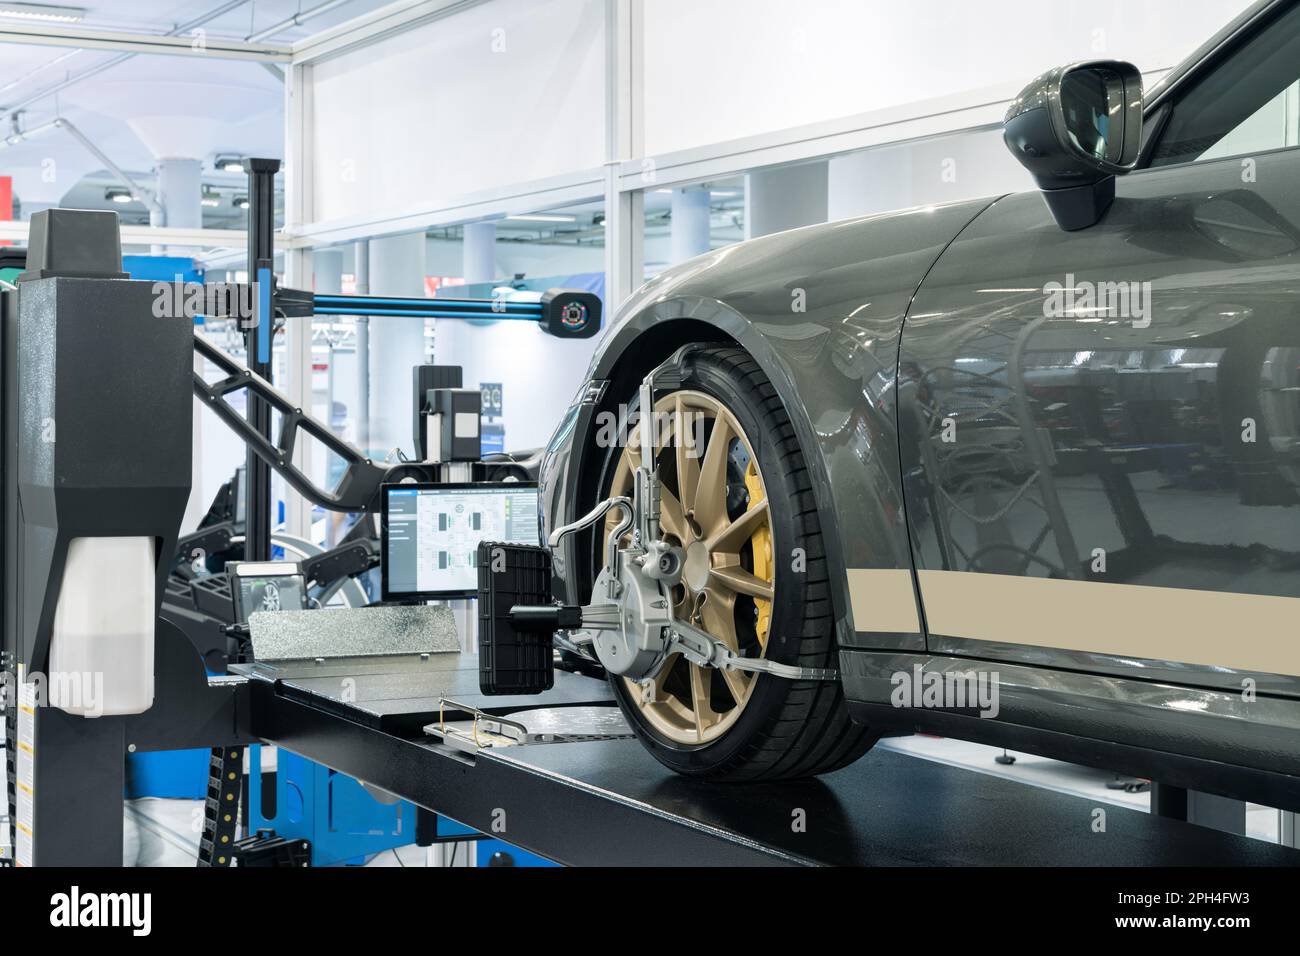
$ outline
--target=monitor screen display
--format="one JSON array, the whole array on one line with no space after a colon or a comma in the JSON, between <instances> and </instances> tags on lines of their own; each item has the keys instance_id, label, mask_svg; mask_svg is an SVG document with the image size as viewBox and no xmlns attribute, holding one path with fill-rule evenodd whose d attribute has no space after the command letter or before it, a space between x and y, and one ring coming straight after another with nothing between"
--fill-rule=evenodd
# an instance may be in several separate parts
<instances>
[{"instance_id":1,"label":"monitor screen display","mask_svg":"<svg viewBox=\"0 0 1300 956\"><path fill-rule=\"evenodd\" d=\"M535 483L505 482L470 484L401 484L384 486L382 520L382 587L384 600L421 599L471 596L477 593L477 547L482 540L533 545L539 544L538 491Z\"/></svg>"},{"instance_id":2,"label":"monitor screen display","mask_svg":"<svg viewBox=\"0 0 1300 956\"><path fill-rule=\"evenodd\" d=\"M304 610L307 605L305 580L294 562L239 562L228 565L237 606L236 617L245 623L253 612Z\"/></svg>"}]
</instances>

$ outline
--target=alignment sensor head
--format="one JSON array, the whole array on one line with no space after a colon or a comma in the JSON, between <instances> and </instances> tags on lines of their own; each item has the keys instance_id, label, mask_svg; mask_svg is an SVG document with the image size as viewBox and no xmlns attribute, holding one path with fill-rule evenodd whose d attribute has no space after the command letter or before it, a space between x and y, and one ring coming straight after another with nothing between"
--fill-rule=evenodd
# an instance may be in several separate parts
<instances>
[{"instance_id":1,"label":"alignment sensor head","mask_svg":"<svg viewBox=\"0 0 1300 956\"><path fill-rule=\"evenodd\" d=\"M543 311L541 323L546 332L557 337L568 338L588 338L598 334L601 325L602 305L600 298L593 293L559 289L552 289L544 293L541 300Z\"/></svg>"}]
</instances>

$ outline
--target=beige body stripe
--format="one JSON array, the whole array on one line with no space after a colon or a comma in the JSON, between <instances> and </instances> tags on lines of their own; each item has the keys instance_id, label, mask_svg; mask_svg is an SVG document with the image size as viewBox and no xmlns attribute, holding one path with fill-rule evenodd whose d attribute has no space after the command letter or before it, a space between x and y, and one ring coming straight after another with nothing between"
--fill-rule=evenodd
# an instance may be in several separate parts
<instances>
[{"instance_id":1,"label":"beige body stripe","mask_svg":"<svg viewBox=\"0 0 1300 956\"><path fill-rule=\"evenodd\" d=\"M930 633L944 636L1288 675L1300 675L1300 598L981 573L921 570L919 581ZM855 626L862 631L871 617L859 617L854 597Z\"/></svg>"},{"instance_id":2,"label":"beige body stripe","mask_svg":"<svg viewBox=\"0 0 1300 956\"><path fill-rule=\"evenodd\" d=\"M905 569L848 569L847 575L854 628L859 631L917 633L920 629L911 572Z\"/></svg>"}]
</instances>

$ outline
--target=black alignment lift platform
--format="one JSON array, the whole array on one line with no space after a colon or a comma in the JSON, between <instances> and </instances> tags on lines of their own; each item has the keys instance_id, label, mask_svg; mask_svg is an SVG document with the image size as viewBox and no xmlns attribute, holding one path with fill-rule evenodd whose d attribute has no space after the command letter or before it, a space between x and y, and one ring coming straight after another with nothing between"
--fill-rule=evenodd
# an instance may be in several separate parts
<instances>
[{"instance_id":1,"label":"black alignment lift platform","mask_svg":"<svg viewBox=\"0 0 1300 956\"><path fill-rule=\"evenodd\" d=\"M476 656L446 651L399 663L389 658L246 665L240 712L246 734L310 758L474 828L561 863L577 865L1077 865L1090 866L1297 865L1297 851L1109 804L1104 833L1092 831L1097 802L878 748L850 767L817 779L775 784L725 785L689 780L664 769L632 738L497 747L468 753L424 732L429 724L463 718L443 698L496 715L542 708L614 706L604 681L557 670L553 690L534 697L487 697L479 694Z\"/></svg>"}]
</instances>

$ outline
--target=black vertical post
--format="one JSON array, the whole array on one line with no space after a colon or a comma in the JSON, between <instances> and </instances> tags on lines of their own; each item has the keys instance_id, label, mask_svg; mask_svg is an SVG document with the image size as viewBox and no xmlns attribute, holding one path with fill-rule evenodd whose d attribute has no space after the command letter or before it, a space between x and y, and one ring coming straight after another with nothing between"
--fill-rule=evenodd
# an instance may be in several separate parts
<instances>
[{"instance_id":1,"label":"black vertical post","mask_svg":"<svg viewBox=\"0 0 1300 956\"><path fill-rule=\"evenodd\" d=\"M1150 790L1151 808L1152 813L1158 816L1181 821L1187 821L1189 808L1188 799L1188 792L1186 788L1163 784L1157 781L1152 781Z\"/></svg>"},{"instance_id":2,"label":"black vertical post","mask_svg":"<svg viewBox=\"0 0 1300 956\"><path fill-rule=\"evenodd\" d=\"M273 159L251 159L248 175L248 281L255 283L256 321L246 330L246 346L249 369L269 382L272 378L271 343L273 324L272 306L274 250L274 177L280 167L280 161ZM272 515L271 468L250 450L247 454L245 491L246 499L245 560L264 561L270 559ZM247 420L262 435L271 440L271 407L250 393L247 398Z\"/></svg>"},{"instance_id":3,"label":"black vertical post","mask_svg":"<svg viewBox=\"0 0 1300 956\"><path fill-rule=\"evenodd\" d=\"M118 717L92 719L68 714L52 706L35 707L33 750L37 753L33 771L34 841L34 866L73 867L120 867L123 862L123 794L126 783L126 724ZM17 726L7 731L17 736Z\"/></svg>"}]
</instances>

